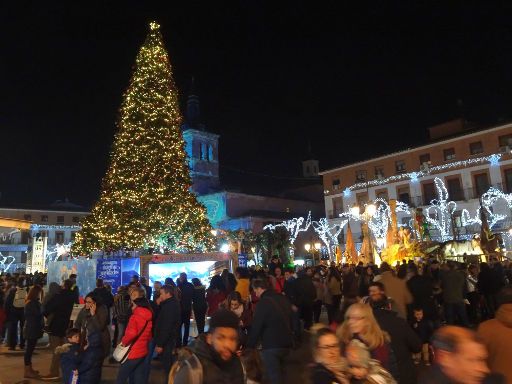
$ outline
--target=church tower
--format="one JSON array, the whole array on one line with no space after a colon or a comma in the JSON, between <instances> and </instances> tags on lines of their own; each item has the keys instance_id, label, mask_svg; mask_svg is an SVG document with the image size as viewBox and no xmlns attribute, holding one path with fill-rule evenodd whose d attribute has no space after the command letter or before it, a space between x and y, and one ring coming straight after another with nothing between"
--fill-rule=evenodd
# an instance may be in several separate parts
<instances>
[{"instance_id":1,"label":"church tower","mask_svg":"<svg viewBox=\"0 0 512 384\"><path fill-rule=\"evenodd\" d=\"M182 126L183 137L185 141L185 147L189 160L190 172L193 184L192 189L196 194L201 195L213 192L218 189L219 185L218 141L219 135L212 133L206 131L205 126L201 121L199 99L194 90L194 80L192 77L192 85L187 100L184 123Z\"/></svg>"},{"instance_id":2,"label":"church tower","mask_svg":"<svg viewBox=\"0 0 512 384\"><path fill-rule=\"evenodd\" d=\"M315 159L315 157L312 153L311 148L311 144L309 141L308 144L307 159L303 161L302 160L302 165L303 177L306 178L315 178L319 176L318 171L319 173L319 161Z\"/></svg>"}]
</instances>

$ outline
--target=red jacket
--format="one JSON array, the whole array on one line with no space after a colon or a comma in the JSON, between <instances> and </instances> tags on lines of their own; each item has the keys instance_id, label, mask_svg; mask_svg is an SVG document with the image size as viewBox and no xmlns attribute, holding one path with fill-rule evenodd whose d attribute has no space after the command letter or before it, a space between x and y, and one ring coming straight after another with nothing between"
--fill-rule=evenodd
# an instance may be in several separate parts
<instances>
[{"instance_id":1,"label":"red jacket","mask_svg":"<svg viewBox=\"0 0 512 384\"><path fill-rule=\"evenodd\" d=\"M135 359L145 357L148 353L148 344L152 337L152 313L149 309L141 307L136 307L128 322L125 333L122 339L122 345L128 345L133 342L133 341L142 330L147 321L148 322L146 327L143 332L132 347L128 356L128 359Z\"/></svg>"}]
</instances>

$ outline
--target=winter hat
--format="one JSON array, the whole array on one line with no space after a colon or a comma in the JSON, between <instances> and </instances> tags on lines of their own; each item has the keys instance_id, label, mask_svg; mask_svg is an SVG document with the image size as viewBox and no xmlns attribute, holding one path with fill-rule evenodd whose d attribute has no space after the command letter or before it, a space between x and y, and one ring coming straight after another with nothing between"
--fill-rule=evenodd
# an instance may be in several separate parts
<instances>
[{"instance_id":1,"label":"winter hat","mask_svg":"<svg viewBox=\"0 0 512 384\"><path fill-rule=\"evenodd\" d=\"M240 320L236 314L226 309L220 309L214 313L211 318L210 321L209 329L212 330L219 327L226 328L233 328L238 330L239 326Z\"/></svg>"}]
</instances>

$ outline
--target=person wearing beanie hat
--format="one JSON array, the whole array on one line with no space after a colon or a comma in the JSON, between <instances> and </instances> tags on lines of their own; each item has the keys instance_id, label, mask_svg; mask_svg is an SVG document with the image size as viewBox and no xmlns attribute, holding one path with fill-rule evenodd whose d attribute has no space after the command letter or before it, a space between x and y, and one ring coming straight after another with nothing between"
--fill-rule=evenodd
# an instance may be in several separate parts
<instances>
[{"instance_id":1,"label":"person wearing beanie hat","mask_svg":"<svg viewBox=\"0 0 512 384\"><path fill-rule=\"evenodd\" d=\"M211 318L208 333L199 336L196 340L192 349L181 348L178 360L171 370L168 383L181 384L206 384L224 382L232 384L244 384L246 380L245 369L236 353L239 347L239 319L234 313L225 309L220 309L213 314Z\"/></svg>"}]
</instances>

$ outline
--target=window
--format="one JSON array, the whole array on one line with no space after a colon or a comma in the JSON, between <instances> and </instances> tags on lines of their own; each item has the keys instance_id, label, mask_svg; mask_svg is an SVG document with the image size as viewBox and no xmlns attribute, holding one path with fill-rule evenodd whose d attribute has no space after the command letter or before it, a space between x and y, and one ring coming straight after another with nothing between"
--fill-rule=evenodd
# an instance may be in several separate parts
<instances>
[{"instance_id":1,"label":"window","mask_svg":"<svg viewBox=\"0 0 512 384\"><path fill-rule=\"evenodd\" d=\"M444 160L446 161L453 160L456 158L455 153L455 149L453 148L448 148L443 151L444 156Z\"/></svg>"},{"instance_id":2,"label":"window","mask_svg":"<svg viewBox=\"0 0 512 384\"><path fill-rule=\"evenodd\" d=\"M333 179L332 184L333 190L339 190L340 188L340 180L338 177L337 179Z\"/></svg>"},{"instance_id":3,"label":"window","mask_svg":"<svg viewBox=\"0 0 512 384\"><path fill-rule=\"evenodd\" d=\"M48 215L42 215L41 218L41 222L48 222Z\"/></svg>"},{"instance_id":4,"label":"window","mask_svg":"<svg viewBox=\"0 0 512 384\"><path fill-rule=\"evenodd\" d=\"M430 161L430 155L431 154L427 153L419 156L419 160L420 164L421 165L425 163L429 163Z\"/></svg>"},{"instance_id":5,"label":"window","mask_svg":"<svg viewBox=\"0 0 512 384\"><path fill-rule=\"evenodd\" d=\"M309 176L310 172L310 169L309 165L306 165L306 172Z\"/></svg>"},{"instance_id":6,"label":"window","mask_svg":"<svg viewBox=\"0 0 512 384\"><path fill-rule=\"evenodd\" d=\"M477 141L479 142L470 143L469 147L470 149L470 154L473 155L480 154L484 152L482 143L481 141Z\"/></svg>"},{"instance_id":7,"label":"window","mask_svg":"<svg viewBox=\"0 0 512 384\"><path fill-rule=\"evenodd\" d=\"M57 216L57 224L64 224L64 216Z\"/></svg>"},{"instance_id":8,"label":"window","mask_svg":"<svg viewBox=\"0 0 512 384\"><path fill-rule=\"evenodd\" d=\"M379 198L386 200L388 200L388 194L386 190L381 190L383 191L379 191L376 193L376 197Z\"/></svg>"},{"instance_id":9,"label":"window","mask_svg":"<svg viewBox=\"0 0 512 384\"><path fill-rule=\"evenodd\" d=\"M455 211L453 215L453 223L457 229L462 227L462 215L461 211Z\"/></svg>"},{"instance_id":10,"label":"window","mask_svg":"<svg viewBox=\"0 0 512 384\"><path fill-rule=\"evenodd\" d=\"M410 204L410 191L408 186L397 187L397 192L398 200L407 204Z\"/></svg>"},{"instance_id":11,"label":"window","mask_svg":"<svg viewBox=\"0 0 512 384\"><path fill-rule=\"evenodd\" d=\"M508 146L512 147L512 134L508 134L508 135L499 136L499 144L500 148Z\"/></svg>"},{"instance_id":12,"label":"window","mask_svg":"<svg viewBox=\"0 0 512 384\"><path fill-rule=\"evenodd\" d=\"M404 226L410 226L411 222L411 217L404 217L402 218L401 219L401 224Z\"/></svg>"},{"instance_id":13,"label":"window","mask_svg":"<svg viewBox=\"0 0 512 384\"><path fill-rule=\"evenodd\" d=\"M504 170L504 178L506 191L507 193L511 193L512 191L512 169L508 169Z\"/></svg>"},{"instance_id":14,"label":"window","mask_svg":"<svg viewBox=\"0 0 512 384\"><path fill-rule=\"evenodd\" d=\"M333 211L333 218L337 218L343 211L343 201L342 197L336 197L332 199Z\"/></svg>"},{"instance_id":15,"label":"window","mask_svg":"<svg viewBox=\"0 0 512 384\"><path fill-rule=\"evenodd\" d=\"M366 181L366 170L359 170L357 171L356 172L356 181Z\"/></svg>"},{"instance_id":16,"label":"window","mask_svg":"<svg viewBox=\"0 0 512 384\"><path fill-rule=\"evenodd\" d=\"M376 166L375 169L375 178L380 179L380 178L384 178L384 168L381 166Z\"/></svg>"},{"instance_id":17,"label":"window","mask_svg":"<svg viewBox=\"0 0 512 384\"><path fill-rule=\"evenodd\" d=\"M406 171L405 162L406 161L400 160L399 160L395 162L395 168L397 173L404 173Z\"/></svg>"},{"instance_id":18,"label":"window","mask_svg":"<svg viewBox=\"0 0 512 384\"><path fill-rule=\"evenodd\" d=\"M474 177L474 181L476 196L480 197L489 189L489 185L488 176L485 172L480 174L475 174Z\"/></svg>"},{"instance_id":19,"label":"window","mask_svg":"<svg viewBox=\"0 0 512 384\"><path fill-rule=\"evenodd\" d=\"M429 183L425 183L422 185L423 191L423 201L424 205L429 205L431 201L437 198L436 190L434 182L427 182Z\"/></svg>"},{"instance_id":20,"label":"window","mask_svg":"<svg viewBox=\"0 0 512 384\"><path fill-rule=\"evenodd\" d=\"M28 221L32 221L30 220L32 219L30 214L25 214L24 216L24 220Z\"/></svg>"},{"instance_id":21,"label":"window","mask_svg":"<svg viewBox=\"0 0 512 384\"><path fill-rule=\"evenodd\" d=\"M208 155L207 151L207 147L205 143L201 143L201 160L207 160L207 155Z\"/></svg>"},{"instance_id":22,"label":"window","mask_svg":"<svg viewBox=\"0 0 512 384\"><path fill-rule=\"evenodd\" d=\"M448 192L449 198L450 200L459 201L464 200L464 196L460 180L459 178L452 178L447 180L446 179L446 184Z\"/></svg>"},{"instance_id":23,"label":"window","mask_svg":"<svg viewBox=\"0 0 512 384\"><path fill-rule=\"evenodd\" d=\"M79 223L80 219L78 216L73 216L72 218L72 222L75 223Z\"/></svg>"},{"instance_id":24,"label":"window","mask_svg":"<svg viewBox=\"0 0 512 384\"><path fill-rule=\"evenodd\" d=\"M56 232L55 235L55 242L58 244L63 244L64 242L64 232Z\"/></svg>"},{"instance_id":25,"label":"window","mask_svg":"<svg viewBox=\"0 0 512 384\"><path fill-rule=\"evenodd\" d=\"M210 145L208 147L208 161L213 161L213 147L214 146Z\"/></svg>"}]
</instances>

